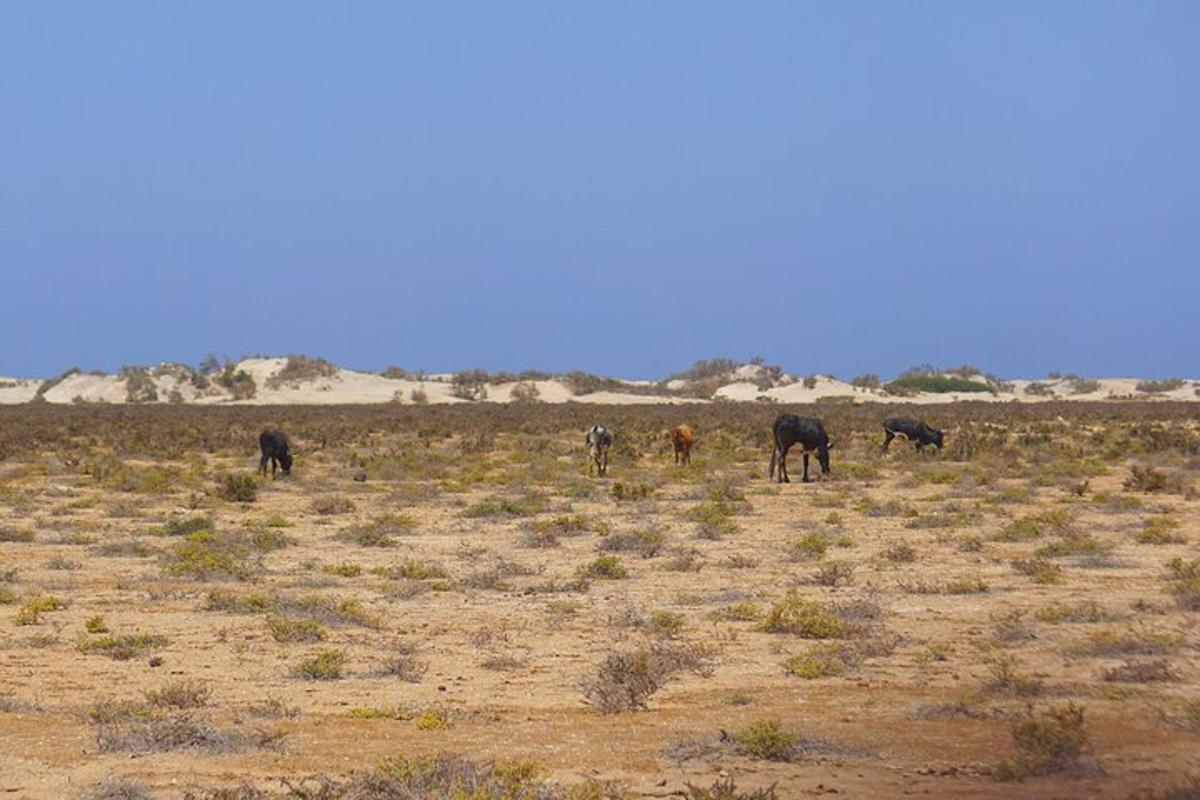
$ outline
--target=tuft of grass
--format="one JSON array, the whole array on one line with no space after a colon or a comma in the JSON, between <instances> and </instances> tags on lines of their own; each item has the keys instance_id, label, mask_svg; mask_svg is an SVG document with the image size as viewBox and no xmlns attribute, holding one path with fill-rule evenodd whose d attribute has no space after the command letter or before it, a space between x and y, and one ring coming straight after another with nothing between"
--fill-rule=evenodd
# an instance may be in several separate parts
<instances>
[{"instance_id":1,"label":"tuft of grass","mask_svg":"<svg viewBox=\"0 0 1200 800\"><path fill-rule=\"evenodd\" d=\"M1142 529L1136 536L1136 541L1143 544L1159 545L1181 543L1185 540L1175 532L1179 525L1178 521L1171 517L1164 515L1158 515L1146 520Z\"/></svg>"},{"instance_id":2,"label":"tuft of grass","mask_svg":"<svg viewBox=\"0 0 1200 800\"><path fill-rule=\"evenodd\" d=\"M852 582L854 567L852 563L845 561L831 561L820 564L813 577L814 582L819 585L833 587L844 585Z\"/></svg>"},{"instance_id":3,"label":"tuft of grass","mask_svg":"<svg viewBox=\"0 0 1200 800\"><path fill-rule=\"evenodd\" d=\"M802 638L817 639L841 638L850 634L850 627L846 622L821 603L803 598L797 591L793 590L774 603L768 611L760 628L766 632L792 634Z\"/></svg>"},{"instance_id":4,"label":"tuft of grass","mask_svg":"<svg viewBox=\"0 0 1200 800\"><path fill-rule=\"evenodd\" d=\"M956 595L986 593L989 588L989 584L982 577L976 576L969 576L953 579L945 583L942 588L943 593L947 594Z\"/></svg>"},{"instance_id":5,"label":"tuft of grass","mask_svg":"<svg viewBox=\"0 0 1200 800\"><path fill-rule=\"evenodd\" d=\"M150 533L155 535L176 537L185 536L202 531L211 531L215 529L215 524L211 515L198 515L194 516L171 519L162 525L151 528Z\"/></svg>"},{"instance_id":6,"label":"tuft of grass","mask_svg":"<svg viewBox=\"0 0 1200 800\"><path fill-rule=\"evenodd\" d=\"M394 545L394 537L410 534L415 526L415 521L410 515L398 513L391 513L378 516L368 523L352 526L338 537L364 547L389 547Z\"/></svg>"},{"instance_id":7,"label":"tuft of grass","mask_svg":"<svg viewBox=\"0 0 1200 800\"><path fill-rule=\"evenodd\" d=\"M718 540L737 532L738 527L733 518L731 507L725 503L711 502L702 502L687 512L687 517L697 523L696 535L701 538L712 540Z\"/></svg>"},{"instance_id":8,"label":"tuft of grass","mask_svg":"<svg viewBox=\"0 0 1200 800\"><path fill-rule=\"evenodd\" d=\"M255 476L246 474L225 474L219 480L216 492L217 496L226 501L242 503L251 503L256 501L258 484Z\"/></svg>"},{"instance_id":9,"label":"tuft of grass","mask_svg":"<svg viewBox=\"0 0 1200 800\"><path fill-rule=\"evenodd\" d=\"M145 693L146 703L153 707L184 709L200 708L206 706L211 696L211 689L201 682L189 680L178 680L170 683L158 689L150 690Z\"/></svg>"},{"instance_id":10,"label":"tuft of grass","mask_svg":"<svg viewBox=\"0 0 1200 800\"><path fill-rule=\"evenodd\" d=\"M213 590L208 593L201 609L207 611L223 611L242 614L265 613L274 610L278 604L278 598L262 592L254 592L243 594L239 594L222 590Z\"/></svg>"},{"instance_id":11,"label":"tuft of grass","mask_svg":"<svg viewBox=\"0 0 1200 800\"><path fill-rule=\"evenodd\" d=\"M20 529L8 527L0 527L0 543L26 543L34 541L36 535L34 531L26 529Z\"/></svg>"},{"instance_id":12,"label":"tuft of grass","mask_svg":"<svg viewBox=\"0 0 1200 800\"><path fill-rule=\"evenodd\" d=\"M85 630L89 633L97 634L108 633L109 629L102 615L97 614L88 618L85 623Z\"/></svg>"},{"instance_id":13,"label":"tuft of grass","mask_svg":"<svg viewBox=\"0 0 1200 800\"><path fill-rule=\"evenodd\" d=\"M830 538L823 532L813 532L805 535L791 546L790 551L792 560L801 561L817 560L823 557L830 544Z\"/></svg>"},{"instance_id":14,"label":"tuft of grass","mask_svg":"<svg viewBox=\"0 0 1200 800\"><path fill-rule=\"evenodd\" d=\"M578 573L580 578L587 579L604 579L613 580L624 579L628 577L628 571L617 556L611 555L602 555L580 568Z\"/></svg>"},{"instance_id":15,"label":"tuft of grass","mask_svg":"<svg viewBox=\"0 0 1200 800\"><path fill-rule=\"evenodd\" d=\"M352 501L347 498L336 495L325 495L313 499L310 505L311 510L316 514L324 516L338 515L348 513L354 509L354 505Z\"/></svg>"},{"instance_id":16,"label":"tuft of grass","mask_svg":"<svg viewBox=\"0 0 1200 800\"><path fill-rule=\"evenodd\" d=\"M510 497L495 495L478 501L463 511L463 516L469 518L483 518L504 516L513 517L519 517L532 516L544 510L546 499L539 494L528 493L521 497Z\"/></svg>"},{"instance_id":17,"label":"tuft of grass","mask_svg":"<svg viewBox=\"0 0 1200 800\"><path fill-rule=\"evenodd\" d=\"M372 573L390 580L415 580L444 579L448 577L447 572L439 565L410 559L406 559L386 567L372 568Z\"/></svg>"},{"instance_id":18,"label":"tuft of grass","mask_svg":"<svg viewBox=\"0 0 1200 800\"><path fill-rule=\"evenodd\" d=\"M309 619L298 619L283 617L274 616L266 618L268 629L275 641L283 643L294 643L299 642L310 643L323 641L328 637L325 628L319 622Z\"/></svg>"},{"instance_id":19,"label":"tuft of grass","mask_svg":"<svg viewBox=\"0 0 1200 800\"><path fill-rule=\"evenodd\" d=\"M1041 557L1037 558L1020 558L1012 560L1009 564L1018 572L1031 577L1035 583L1046 585L1059 583L1063 580L1064 574L1062 567Z\"/></svg>"},{"instance_id":20,"label":"tuft of grass","mask_svg":"<svg viewBox=\"0 0 1200 800\"><path fill-rule=\"evenodd\" d=\"M710 617L715 620L722 621L755 621L761 617L762 611L757 604L750 602L740 602L725 606L711 613Z\"/></svg>"},{"instance_id":21,"label":"tuft of grass","mask_svg":"<svg viewBox=\"0 0 1200 800\"><path fill-rule=\"evenodd\" d=\"M300 661L296 666L294 672L295 676L311 680L335 680L343 677L346 658L345 653L339 650L325 649L317 652L313 655Z\"/></svg>"},{"instance_id":22,"label":"tuft of grass","mask_svg":"<svg viewBox=\"0 0 1200 800\"><path fill-rule=\"evenodd\" d=\"M899 543L886 548L881 554L884 559L896 563L910 563L916 561L917 555L917 551L913 546L906 543Z\"/></svg>"},{"instance_id":23,"label":"tuft of grass","mask_svg":"<svg viewBox=\"0 0 1200 800\"><path fill-rule=\"evenodd\" d=\"M205 529L188 534L184 540L175 544L167 558L164 568L171 575L201 579L228 577L244 580L250 576L251 570L250 558L253 551L241 534L233 533L219 534Z\"/></svg>"},{"instance_id":24,"label":"tuft of grass","mask_svg":"<svg viewBox=\"0 0 1200 800\"><path fill-rule=\"evenodd\" d=\"M998 765L994 774L1001 781L1021 780L1028 776L1048 774L1067 770L1077 767L1088 750L1090 742L1085 725L1084 709L1071 702L1065 706L1053 707L1035 714L1031 710L1026 716L1012 723L1011 734L1018 752L1017 756Z\"/></svg>"},{"instance_id":25,"label":"tuft of grass","mask_svg":"<svg viewBox=\"0 0 1200 800\"><path fill-rule=\"evenodd\" d=\"M732 733L730 737L742 754L755 758L774 761L790 761L793 757L793 750L799 739L798 735L785 729L778 720L768 719L757 721Z\"/></svg>"},{"instance_id":26,"label":"tuft of grass","mask_svg":"<svg viewBox=\"0 0 1200 800\"><path fill-rule=\"evenodd\" d=\"M1087 640L1071 647L1068 651L1071 655L1097 657L1117 657L1133 655L1161 655L1175 652L1183 641L1183 637L1177 634L1159 634L1133 628L1118 631L1106 629L1094 632Z\"/></svg>"},{"instance_id":27,"label":"tuft of grass","mask_svg":"<svg viewBox=\"0 0 1200 800\"><path fill-rule=\"evenodd\" d=\"M1039 608L1035 613L1035 619L1049 624L1107 622L1116 618L1094 601L1081 601L1073 605L1055 603Z\"/></svg>"},{"instance_id":28,"label":"tuft of grass","mask_svg":"<svg viewBox=\"0 0 1200 800\"><path fill-rule=\"evenodd\" d=\"M603 537L598 546L600 550L608 552L630 551L635 552L644 558L650 558L658 554L664 543L665 537L661 532L654 530L640 530L631 532L611 533Z\"/></svg>"},{"instance_id":29,"label":"tuft of grass","mask_svg":"<svg viewBox=\"0 0 1200 800\"><path fill-rule=\"evenodd\" d=\"M1181 558L1177 557L1167 563L1169 585L1168 590L1180 607L1192 611L1200 611L1200 559L1186 561Z\"/></svg>"},{"instance_id":30,"label":"tuft of grass","mask_svg":"<svg viewBox=\"0 0 1200 800\"><path fill-rule=\"evenodd\" d=\"M29 599L21 605L14 619L14 623L18 626L34 625L40 622L42 614L61 610L66 607L66 603L58 597L53 595L45 595Z\"/></svg>"},{"instance_id":31,"label":"tuft of grass","mask_svg":"<svg viewBox=\"0 0 1200 800\"><path fill-rule=\"evenodd\" d=\"M1136 683L1175 681L1178 677L1165 659L1139 660L1126 659L1123 664L1106 670L1102 675L1103 680L1110 682Z\"/></svg>"},{"instance_id":32,"label":"tuft of grass","mask_svg":"<svg viewBox=\"0 0 1200 800\"><path fill-rule=\"evenodd\" d=\"M1039 679L1025 676L1020 672L1023 666L1019 660L1008 654L1004 653L990 660L989 665L991 676L990 680L984 685L984 690L991 693L1019 697L1028 697L1041 694L1044 688L1042 683Z\"/></svg>"},{"instance_id":33,"label":"tuft of grass","mask_svg":"<svg viewBox=\"0 0 1200 800\"><path fill-rule=\"evenodd\" d=\"M78 645L78 650L84 654L100 654L105 655L112 659L121 661L130 660L141 655L151 649L166 646L167 638L160 635L144 634L131 634L117 635L109 634L92 639L83 640Z\"/></svg>"},{"instance_id":34,"label":"tuft of grass","mask_svg":"<svg viewBox=\"0 0 1200 800\"><path fill-rule=\"evenodd\" d=\"M646 483L626 483L618 481L614 483L611 489L611 495L616 502L637 501L648 499L655 491L655 487Z\"/></svg>"}]
</instances>

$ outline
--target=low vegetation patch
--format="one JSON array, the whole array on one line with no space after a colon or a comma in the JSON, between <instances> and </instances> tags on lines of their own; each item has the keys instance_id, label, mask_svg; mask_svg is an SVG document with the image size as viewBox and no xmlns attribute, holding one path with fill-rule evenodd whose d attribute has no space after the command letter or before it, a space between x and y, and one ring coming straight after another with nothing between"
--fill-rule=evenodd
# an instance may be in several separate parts
<instances>
[{"instance_id":1,"label":"low vegetation patch","mask_svg":"<svg viewBox=\"0 0 1200 800\"><path fill-rule=\"evenodd\" d=\"M659 641L631 649L610 652L598 667L595 675L582 682L580 689L591 705L603 714L645 708L649 698L658 691L674 676L684 670L704 675L709 673L711 655L703 649Z\"/></svg>"},{"instance_id":2,"label":"low vegetation patch","mask_svg":"<svg viewBox=\"0 0 1200 800\"><path fill-rule=\"evenodd\" d=\"M121 661L129 660L139 656L152 649L166 646L167 638L159 635L138 633L118 635L109 634L83 640L79 643L78 648L81 653L88 654L101 654L113 659Z\"/></svg>"},{"instance_id":3,"label":"low vegetation patch","mask_svg":"<svg viewBox=\"0 0 1200 800\"><path fill-rule=\"evenodd\" d=\"M1026 777L1078 769L1090 747L1089 736L1085 726L1084 709L1071 702L1064 706L1054 707L1035 713L1030 711L1026 716L1012 723L1011 734L1018 753L1015 757L999 764L994 773L998 780L1021 780Z\"/></svg>"}]
</instances>

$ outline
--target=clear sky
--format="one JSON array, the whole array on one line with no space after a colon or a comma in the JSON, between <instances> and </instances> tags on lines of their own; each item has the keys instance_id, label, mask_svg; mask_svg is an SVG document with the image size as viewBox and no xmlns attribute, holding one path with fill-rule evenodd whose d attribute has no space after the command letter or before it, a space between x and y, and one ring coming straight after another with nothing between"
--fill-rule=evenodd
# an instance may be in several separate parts
<instances>
[{"instance_id":1,"label":"clear sky","mask_svg":"<svg viewBox=\"0 0 1200 800\"><path fill-rule=\"evenodd\" d=\"M5 3L0 24L0 375L48 376L71 366L97 368L226 354L306 352L360 368L580 369L624 376L660 376L704 357L761 355L796 372L893 373L915 363L972 364L1008 376L1042 376L1050 369L1094 375L1200 376L1200 2L605 2L30 2Z\"/></svg>"}]
</instances>

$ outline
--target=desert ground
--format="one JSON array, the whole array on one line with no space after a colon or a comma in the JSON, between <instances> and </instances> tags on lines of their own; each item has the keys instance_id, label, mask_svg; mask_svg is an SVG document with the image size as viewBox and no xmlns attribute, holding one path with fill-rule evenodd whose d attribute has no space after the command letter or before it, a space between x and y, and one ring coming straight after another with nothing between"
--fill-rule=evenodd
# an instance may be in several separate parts
<instances>
[{"instance_id":1,"label":"desert ground","mask_svg":"<svg viewBox=\"0 0 1200 800\"><path fill-rule=\"evenodd\" d=\"M1200 405L1193 402L1053 401L903 405L724 403L631 406L570 403L236 407L25 403L0 408L0 789L9 798L466 798L745 797L1180 797L1200 784ZM792 484L767 481L771 421L781 410L822 417L834 443L831 475L804 485L798 453L791 457ZM946 449L919 454L899 440L883 454L881 419L911 414L946 430ZM290 477L256 477L258 432L269 426L287 430L297 459ZM589 476L583 432L595 421L616 431L608 477ZM686 421L700 438L690 466L675 466L662 430Z\"/></svg>"}]
</instances>

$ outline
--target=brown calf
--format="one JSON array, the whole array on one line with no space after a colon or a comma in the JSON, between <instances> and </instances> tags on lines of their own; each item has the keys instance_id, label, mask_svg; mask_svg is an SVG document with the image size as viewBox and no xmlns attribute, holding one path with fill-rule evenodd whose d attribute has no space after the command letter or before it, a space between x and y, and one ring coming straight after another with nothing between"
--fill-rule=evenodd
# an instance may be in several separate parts
<instances>
[{"instance_id":1,"label":"brown calf","mask_svg":"<svg viewBox=\"0 0 1200 800\"><path fill-rule=\"evenodd\" d=\"M690 452L695 442L695 437L690 426L684 424L673 428L665 432L664 436L673 446L676 464L690 464Z\"/></svg>"}]
</instances>

